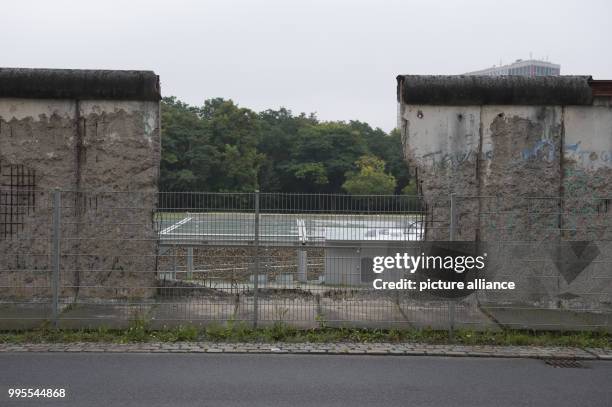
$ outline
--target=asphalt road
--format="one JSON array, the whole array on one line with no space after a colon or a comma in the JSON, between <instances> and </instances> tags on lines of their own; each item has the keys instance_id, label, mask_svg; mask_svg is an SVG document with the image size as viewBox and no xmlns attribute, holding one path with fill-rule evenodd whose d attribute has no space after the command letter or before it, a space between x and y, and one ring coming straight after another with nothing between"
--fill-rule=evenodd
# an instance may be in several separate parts
<instances>
[{"instance_id":1,"label":"asphalt road","mask_svg":"<svg viewBox=\"0 0 612 407\"><path fill-rule=\"evenodd\" d=\"M468 358L368 356L249 355L170 354L9 353L0 355L0 406L40 406L44 405L93 406L404 406L583 406L612 406L612 362L584 362L585 368L552 368L540 360ZM66 399L8 399L8 387L33 388L41 387L66 388Z\"/></svg>"}]
</instances>

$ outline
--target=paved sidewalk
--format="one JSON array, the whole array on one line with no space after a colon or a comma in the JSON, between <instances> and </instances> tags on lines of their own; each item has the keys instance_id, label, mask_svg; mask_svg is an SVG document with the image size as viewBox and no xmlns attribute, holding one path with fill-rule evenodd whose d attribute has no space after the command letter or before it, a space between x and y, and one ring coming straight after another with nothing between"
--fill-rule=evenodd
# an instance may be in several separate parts
<instances>
[{"instance_id":1,"label":"paved sidewalk","mask_svg":"<svg viewBox=\"0 0 612 407\"><path fill-rule=\"evenodd\" d=\"M437 345L412 343L247 343L184 342L168 343L131 343L127 344L109 343L81 343L48 343L0 344L0 352L113 352L146 353L247 353L297 354L370 355L408 355L488 357L519 358L595 359L612 360L612 349L564 347L506 346Z\"/></svg>"}]
</instances>

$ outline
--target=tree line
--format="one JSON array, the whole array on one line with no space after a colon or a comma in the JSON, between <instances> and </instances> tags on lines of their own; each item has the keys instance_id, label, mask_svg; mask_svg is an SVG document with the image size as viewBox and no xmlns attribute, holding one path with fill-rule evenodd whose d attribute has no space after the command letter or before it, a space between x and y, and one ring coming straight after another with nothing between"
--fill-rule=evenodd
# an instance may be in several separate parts
<instances>
[{"instance_id":1,"label":"tree line","mask_svg":"<svg viewBox=\"0 0 612 407\"><path fill-rule=\"evenodd\" d=\"M232 101L219 98L206 100L201 107L188 105L174 97L167 97L162 100L162 150L160 190L167 191L251 192L257 189L268 192L337 193L362 194L415 194L414 183L410 183L409 170L403 158L400 134L395 130L388 134L361 121L321 121L313 114L295 114L284 108L258 112L239 106Z\"/></svg>"}]
</instances>

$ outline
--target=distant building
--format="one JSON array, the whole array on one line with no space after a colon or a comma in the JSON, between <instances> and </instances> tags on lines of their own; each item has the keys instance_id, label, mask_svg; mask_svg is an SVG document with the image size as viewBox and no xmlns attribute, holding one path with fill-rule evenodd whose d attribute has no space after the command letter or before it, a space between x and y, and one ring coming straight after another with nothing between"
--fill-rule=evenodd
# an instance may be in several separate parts
<instances>
[{"instance_id":1,"label":"distant building","mask_svg":"<svg viewBox=\"0 0 612 407\"><path fill-rule=\"evenodd\" d=\"M465 73L465 75L472 75L495 76L514 75L534 77L535 76L560 76L560 65L544 61L531 59L527 60L518 59L513 63L505 65L497 66L477 71Z\"/></svg>"}]
</instances>

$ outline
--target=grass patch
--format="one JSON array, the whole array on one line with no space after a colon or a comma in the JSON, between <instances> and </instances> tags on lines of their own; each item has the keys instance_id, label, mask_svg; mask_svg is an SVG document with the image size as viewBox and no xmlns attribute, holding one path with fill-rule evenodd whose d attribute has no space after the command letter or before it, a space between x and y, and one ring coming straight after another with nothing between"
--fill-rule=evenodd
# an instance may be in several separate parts
<instances>
[{"instance_id":1,"label":"grass patch","mask_svg":"<svg viewBox=\"0 0 612 407\"><path fill-rule=\"evenodd\" d=\"M129 343L134 342L173 342L196 341L231 342L281 342L298 343L302 342L323 343L329 342L360 343L376 342L446 344L451 343L447 332L428 329L418 330L335 328L323 327L312 329L298 329L281 322L254 330L248 323L229 321L225 324L213 323L204 328L189 325L157 330L151 329L145 320L139 319L133 321L127 329L117 330L102 328L87 330L56 330L45 327L36 330L0 332L0 343L38 343L103 342ZM604 332L566 332L546 331L540 332L519 330L485 331L456 330L453 343L469 345L512 345L535 346L560 346L612 348L612 335Z\"/></svg>"}]
</instances>

